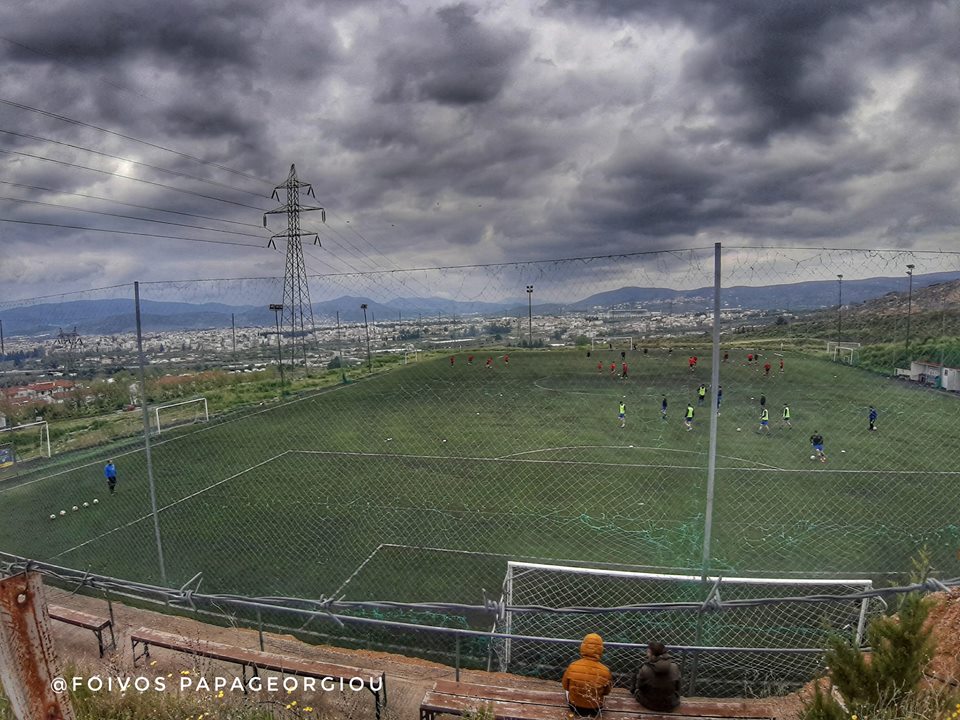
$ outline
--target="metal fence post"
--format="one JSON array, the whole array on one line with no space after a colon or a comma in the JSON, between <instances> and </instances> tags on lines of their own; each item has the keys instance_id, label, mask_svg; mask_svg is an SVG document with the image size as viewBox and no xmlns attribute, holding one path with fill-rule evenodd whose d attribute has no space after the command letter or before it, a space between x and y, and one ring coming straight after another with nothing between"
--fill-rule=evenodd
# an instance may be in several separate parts
<instances>
[{"instance_id":1,"label":"metal fence post","mask_svg":"<svg viewBox=\"0 0 960 720\"><path fill-rule=\"evenodd\" d=\"M50 720L74 720L75 716L67 693L68 681L62 677L53 647L41 576L34 572L26 572L0 580L0 683L10 704L14 717L23 720L30 718L44 718Z\"/></svg>"},{"instance_id":2,"label":"metal fence post","mask_svg":"<svg viewBox=\"0 0 960 720\"><path fill-rule=\"evenodd\" d=\"M460 634L456 632L455 637L455 678L458 683L460 680L460 672L461 638Z\"/></svg>"},{"instance_id":3,"label":"metal fence post","mask_svg":"<svg viewBox=\"0 0 960 720\"><path fill-rule=\"evenodd\" d=\"M145 358L143 350L139 282L134 282L135 304L139 373L145 454L156 545L162 586L167 584L166 573L158 515L155 484L153 475L151 449L149 435L150 431L147 404L147 390L145 380Z\"/></svg>"}]
</instances>

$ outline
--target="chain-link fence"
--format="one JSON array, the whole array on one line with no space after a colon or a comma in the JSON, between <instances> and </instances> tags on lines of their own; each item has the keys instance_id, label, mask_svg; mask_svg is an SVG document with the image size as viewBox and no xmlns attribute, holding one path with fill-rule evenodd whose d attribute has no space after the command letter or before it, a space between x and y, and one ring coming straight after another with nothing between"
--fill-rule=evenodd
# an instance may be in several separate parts
<instances>
[{"instance_id":1,"label":"chain-link fence","mask_svg":"<svg viewBox=\"0 0 960 720\"><path fill-rule=\"evenodd\" d=\"M500 595L508 560L654 571L790 578L866 578L880 584L900 579L920 547L927 546L938 574L957 574L960 527L956 520L960 370L960 254L724 248L720 259L720 345L713 347L715 248L558 261L311 276L314 329L285 328L282 278L139 283L145 391L141 384L134 288L128 285L1 304L0 550L133 580L179 584L200 573L211 592L261 596L473 603ZM435 612L425 623L489 632L488 617ZM427 652L413 638L375 639L368 627L350 641ZM751 622L723 642L743 648L762 647L764 631ZM658 639L670 644L682 633L666 622ZM117 470L114 495L104 474L109 460Z\"/></svg>"}]
</instances>

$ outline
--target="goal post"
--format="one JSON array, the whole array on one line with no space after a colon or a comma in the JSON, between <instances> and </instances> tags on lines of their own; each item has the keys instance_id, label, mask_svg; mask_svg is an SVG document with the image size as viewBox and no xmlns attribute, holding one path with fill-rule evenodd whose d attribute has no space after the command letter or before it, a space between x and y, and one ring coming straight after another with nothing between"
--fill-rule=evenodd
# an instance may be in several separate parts
<instances>
[{"instance_id":1,"label":"goal post","mask_svg":"<svg viewBox=\"0 0 960 720\"><path fill-rule=\"evenodd\" d=\"M857 342L847 342L827 341L826 346L826 351L831 360L835 362L839 360L850 365L855 365L857 361L860 351L861 343Z\"/></svg>"},{"instance_id":2,"label":"goal post","mask_svg":"<svg viewBox=\"0 0 960 720\"><path fill-rule=\"evenodd\" d=\"M19 461L23 461L38 457L52 457L52 449L48 422L43 420L33 422L0 429L0 445L8 449L4 453L4 465L9 466Z\"/></svg>"},{"instance_id":3,"label":"goal post","mask_svg":"<svg viewBox=\"0 0 960 720\"><path fill-rule=\"evenodd\" d=\"M699 576L510 561L503 584L505 611L497 629L510 636L499 645L499 670L517 673L535 667L561 672L571 644L557 644L557 640L577 641L589 632L599 632L604 640L624 644L610 649L610 661L618 666L635 667L642 659L642 646L655 640L677 649L686 662L696 662L700 683L718 693L734 692L748 682L756 689L775 685L777 676L798 685L811 679L829 636L845 634L859 644L863 638L869 612L878 611L881 603L843 597L873 588L870 579L707 577L706 582ZM671 606L677 602L703 604L710 592L723 603L735 600L774 600L743 606L690 610ZM789 599L816 595L824 597L822 602L796 602ZM629 608L660 603L657 608L637 610Z\"/></svg>"},{"instance_id":4,"label":"goal post","mask_svg":"<svg viewBox=\"0 0 960 720\"><path fill-rule=\"evenodd\" d=\"M207 422L209 418L208 404L205 396L193 399L164 404L154 407L154 417L155 421L154 434L160 435L163 427L169 428L175 426L200 422ZM165 426L161 426L161 411L163 411Z\"/></svg>"},{"instance_id":5,"label":"goal post","mask_svg":"<svg viewBox=\"0 0 960 720\"><path fill-rule=\"evenodd\" d=\"M612 336L610 337L597 337L591 338L591 350L595 350L599 345L601 349L610 345L614 345L614 349L621 349L624 343L627 348L632 350L636 345L637 338L633 336Z\"/></svg>"}]
</instances>

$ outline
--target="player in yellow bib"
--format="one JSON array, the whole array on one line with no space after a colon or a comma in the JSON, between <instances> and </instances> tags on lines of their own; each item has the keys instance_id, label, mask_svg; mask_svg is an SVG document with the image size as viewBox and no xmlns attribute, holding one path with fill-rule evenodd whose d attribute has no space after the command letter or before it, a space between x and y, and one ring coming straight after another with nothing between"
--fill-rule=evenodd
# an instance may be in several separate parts
<instances>
[{"instance_id":1,"label":"player in yellow bib","mask_svg":"<svg viewBox=\"0 0 960 720\"><path fill-rule=\"evenodd\" d=\"M769 410L765 407L761 410L760 421L760 426L758 432L769 432Z\"/></svg>"},{"instance_id":2,"label":"player in yellow bib","mask_svg":"<svg viewBox=\"0 0 960 720\"><path fill-rule=\"evenodd\" d=\"M685 419L685 423L687 431L692 431L692 424L694 416L694 409L693 405L688 403L686 411Z\"/></svg>"},{"instance_id":3,"label":"player in yellow bib","mask_svg":"<svg viewBox=\"0 0 960 720\"><path fill-rule=\"evenodd\" d=\"M787 403L784 403L783 407L782 416L782 424L787 427L792 429L791 418L791 412L789 407Z\"/></svg>"}]
</instances>

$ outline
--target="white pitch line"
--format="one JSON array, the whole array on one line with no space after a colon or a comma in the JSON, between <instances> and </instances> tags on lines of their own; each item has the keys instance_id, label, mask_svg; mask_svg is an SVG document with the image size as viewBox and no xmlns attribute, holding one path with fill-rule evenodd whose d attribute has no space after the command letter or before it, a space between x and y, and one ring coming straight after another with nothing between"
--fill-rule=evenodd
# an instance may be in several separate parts
<instances>
[{"instance_id":1,"label":"white pitch line","mask_svg":"<svg viewBox=\"0 0 960 720\"><path fill-rule=\"evenodd\" d=\"M188 433L169 438L159 440L152 443L152 447L156 447L187 438L199 433L210 431L223 426L282 408L295 403L313 399L320 395L335 391L350 386L342 384L330 387L323 388L312 394L294 399L275 405L209 424ZM100 460L71 467L64 470L27 481L5 488L0 488L0 494L18 489L38 482L74 472L85 468L100 467ZM138 446L134 449L116 453L103 453L107 456L116 457L123 457L144 451L142 446Z\"/></svg>"},{"instance_id":2,"label":"white pitch line","mask_svg":"<svg viewBox=\"0 0 960 720\"><path fill-rule=\"evenodd\" d=\"M702 451L698 451L683 449L657 447L637 446L615 445L584 445L580 446L567 446L530 450L509 454L495 459L506 459L515 457L521 455L561 450L592 449L596 448L603 449L633 449L685 453L700 455L707 455ZM733 456L719 455L718 453L717 457L751 463L763 467L775 470L783 470L781 468L745 458Z\"/></svg>"},{"instance_id":3,"label":"white pitch line","mask_svg":"<svg viewBox=\"0 0 960 720\"><path fill-rule=\"evenodd\" d=\"M352 451L290 450L283 454L308 454L336 456L423 460L444 460L523 463L637 468L706 470L702 465L693 466L565 460L540 460L509 457L491 457L411 454ZM782 468L767 465L760 467L717 467L721 471L738 471L818 474L843 474L932 475L960 475L960 471L901 470L896 471L873 469L846 470L838 469ZM695 453L690 451L662 448L664 450ZM739 459L749 462L749 460L724 456L735 460ZM598 447L620 447L618 446L594 446Z\"/></svg>"},{"instance_id":4,"label":"white pitch line","mask_svg":"<svg viewBox=\"0 0 960 720\"><path fill-rule=\"evenodd\" d=\"M158 514L179 504L193 498L218 486L277 459L292 451L288 450L264 461L232 475L164 506L158 509ZM58 558L112 534L120 530L125 529L152 517L152 513L142 516L110 530L50 557L50 560Z\"/></svg>"}]
</instances>

